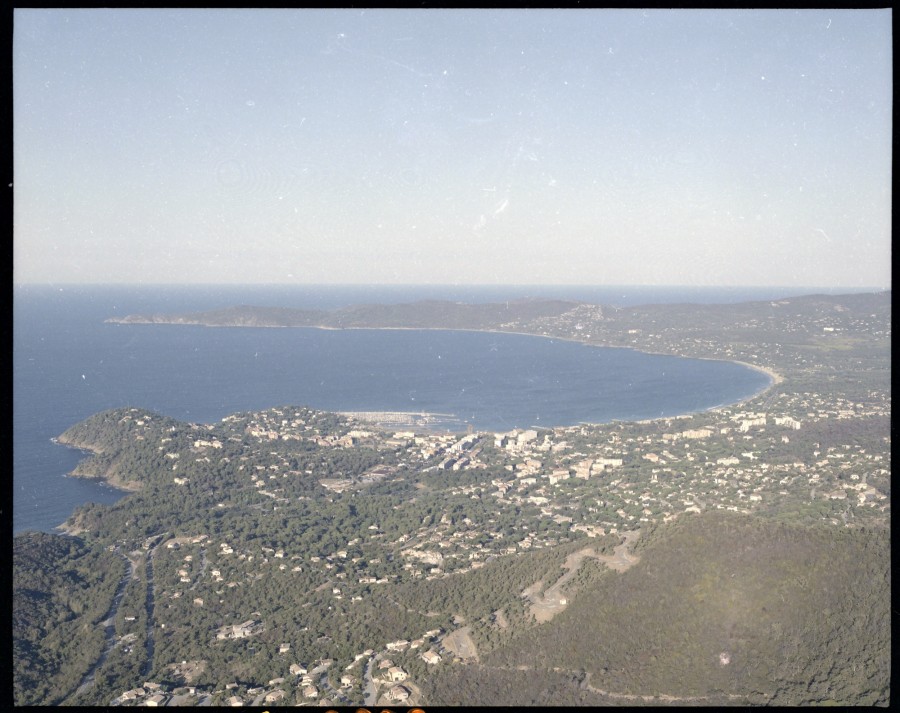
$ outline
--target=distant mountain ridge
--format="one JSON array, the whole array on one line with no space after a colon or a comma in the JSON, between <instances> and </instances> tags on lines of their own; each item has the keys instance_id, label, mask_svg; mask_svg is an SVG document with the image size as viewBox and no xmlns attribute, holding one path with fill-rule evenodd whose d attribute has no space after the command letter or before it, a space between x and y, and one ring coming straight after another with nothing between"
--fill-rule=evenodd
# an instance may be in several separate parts
<instances>
[{"instance_id":1,"label":"distant mountain ridge","mask_svg":"<svg viewBox=\"0 0 900 713\"><path fill-rule=\"evenodd\" d=\"M890 310L891 291L876 293L861 293L842 295L815 295L729 304L653 304L619 308L568 300L522 299L496 303L474 304L437 300L424 300L411 303L355 305L328 311L294 308L243 305L201 312L144 315L136 314L106 319L108 323L129 324L177 324L224 327L320 327L327 328L494 329L560 317L569 313L607 324L640 322L660 316L670 322L717 324L727 325L737 319L756 318L761 319L793 317L802 318L832 314L850 314Z\"/></svg>"},{"instance_id":2,"label":"distant mountain ridge","mask_svg":"<svg viewBox=\"0 0 900 713\"><path fill-rule=\"evenodd\" d=\"M106 319L110 323L133 324L186 324L212 326L299 327L363 328L368 327L474 329L491 327L514 321L560 316L578 306L579 302L560 300L521 300L488 304L472 304L435 300L426 300L412 303L389 305L373 304L357 305L330 311L242 305L218 310L180 314L158 315L129 315L125 317Z\"/></svg>"}]
</instances>

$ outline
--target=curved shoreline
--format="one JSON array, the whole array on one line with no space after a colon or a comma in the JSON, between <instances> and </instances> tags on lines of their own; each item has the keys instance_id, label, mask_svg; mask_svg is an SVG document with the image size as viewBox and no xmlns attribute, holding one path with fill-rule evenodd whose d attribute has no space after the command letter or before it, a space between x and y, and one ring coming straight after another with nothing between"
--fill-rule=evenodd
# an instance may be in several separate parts
<instances>
[{"instance_id":1,"label":"curved shoreline","mask_svg":"<svg viewBox=\"0 0 900 713\"><path fill-rule=\"evenodd\" d=\"M577 338L511 330L440 327L339 327L320 325L293 327L278 325L205 325L201 323L180 323L147 322L130 324L170 324L176 326L195 326L229 328L299 328L335 331L349 330L398 331L430 331L463 332L534 337L573 343L595 348L628 350L650 355L687 359L727 362L740 365L766 375L769 380L765 387L745 397L723 404L694 411L645 419L614 419L598 422L580 421L579 424L598 426L618 422L630 422L646 424L666 421L676 418L687 418L697 415L743 404L764 394L777 384L783 383L784 377L771 368L735 359L692 356L677 353L645 350L637 347L596 343ZM65 476L101 482L122 492L123 496L141 490L142 483L121 481L115 473L93 474L77 473L73 470ZM55 528L66 535L77 536L85 531L71 522L71 517ZM55 443L90 454L99 453L97 449L65 442L57 437L52 439ZM540 426L551 429L572 427L564 425L555 425L550 427Z\"/></svg>"},{"instance_id":2,"label":"curved shoreline","mask_svg":"<svg viewBox=\"0 0 900 713\"><path fill-rule=\"evenodd\" d=\"M613 422L651 423L676 418L683 418L745 403L762 395L776 385L784 382L784 377L773 369L741 360L712 357L692 356L677 353L648 350L637 347L590 342L579 338L491 328L487 329L452 327L356 326L306 325L258 325L236 324L229 325L207 324L200 322L160 322L156 321L128 322L116 320L111 323L130 325L151 325L198 326L207 328L272 329L316 329L328 331L361 330L386 331L436 331L502 334L509 334L528 337L536 337L573 343L591 347L629 350L650 355L687 359L726 362L740 365L764 374L770 378L769 383L758 391L734 401L698 410L672 415L655 417L647 419L617 419L601 422L578 422L583 424L600 425ZM565 427L569 426L552 426L548 428Z\"/></svg>"},{"instance_id":3,"label":"curved shoreline","mask_svg":"<svg viewBox=\"0 0 900 713\"><path fill-rule=\"evenodd\" d=\"M654 351L628 346L595 343L574 337L559 336L493 328L487 328L403 326L347 326L321 325L285 325L263 324L259 325L241 324L211 324L198 321L156 321L148 319L143 321L127 321L123 318L108 318L103 322L124 325L158 325L181 326L198 326L208 328L228 328L287 329L318 329L328 331L361 330L428 331L452 331L482 333L507 334L554 339L591 346L616 349L629 349L643 353L682 358L732 362L765 373L772 379L774 384L783 383L783 377L773 369L741 360L710 357L690 356L678 353Z\"/></svg>"},{"instance_id":4,"label":"curved shoreline","mask_svg":"<svg viewBox=\"0 0 900 713\"><path fill-rule=\"evenodd\" d=\"M769 376L772 381L770 387L784 382L784 378L782 375L770 368L738 360L726 360L735 363L743 365L761 372Z\"/></svg>"},{"instance_id":5,"label":"curved shoreline","mask_svg":"<svg viewBox=\"0 0 900 713\"><path fill-rule=\"evenodd\" d=\"M617 419L610 421L596 423L588 422L579 422L584 424L597 425L614 422L651 423L670 419L687 417L745 403L764 394L776 385L784 382L784 377L773 369L741 360L711 357L691 356L682 354L647 350L636 347L595 343L576 338L499 329L481 329L438 327L348 327L311 326L302 328L329 330L333 331L350 330L362 330L429 331L440 331L503 334L509 334L528 337L536 337L573 343L595 348L628 350L650 355L696 360L726 362L740 365L769 376L769 383L760 390L731 402L696 411L691 411L681 414L636 420L628 419ZM548 428L566 428L570 426L552 426Z\"/></svg>"}]
</instances>

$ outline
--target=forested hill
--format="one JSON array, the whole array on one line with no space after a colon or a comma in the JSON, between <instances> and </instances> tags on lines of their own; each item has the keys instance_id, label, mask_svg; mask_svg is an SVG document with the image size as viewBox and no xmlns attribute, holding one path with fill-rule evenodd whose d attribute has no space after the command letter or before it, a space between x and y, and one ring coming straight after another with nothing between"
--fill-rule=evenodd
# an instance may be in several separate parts
<instances>
[{"instance_id":1,"label":"forested hill","mask_svg":"<svg viewBox=\"0 0 900 713\"><path fill-rule=\"evenodd\" d=\"M604 576L600 568L572 606L549 623L508 636L494 627L495 648L483 646L479 665L444 670L427 681L429 700L444 702L463 700L489 705L499 692L506 705L529 705L552 686L569 701L590 691L596 704L640 704L666 702L677 705L886 705L890 695L890 629L884 625L890 615L890 534L886 531L838 530L821 526L798 526L719 511L686 518L648 528L636 547L641 562L618 576Z\"/></svg>"},{"instance_id":2,"label":"forested hill","mask_svg":"<svg viewBox=\"0 0 900 713\"><path fill-rule=\"evenodd\" d=\"M180 423L175 420L144 409L132 408L128 407L100 412L70 427L57 438L59 443L81 449L97 452L103 452L112 447L118 446L126 435L132 432L167 429Z\"/></svg>"},{"instance_id":3,"label":"forested hill","mask_svg":"<svg viewBox=\"0 0 900 713\"><path fill-rule=\"evenodd\" d=\"M119 487L134 489L161 471L166 461L164 450L161 444L167 444L170 450L188 446L191 438L191 426L144 409L132 408L122 408L101 412L72 426L56 439L59 443L91 452L91 456L80 462L72 474L77 476L104 479Z\"/></svg>"},{"instance_id":4,"label":"forested hill","mask_svg":"<svg viewBox=\"0 0 900 713\"><path fill-rule=\"evenodd\" d=\"M15 660L28 665L17 665L14 674L14 697L17 705L45 705L59 703L65 695L72 693L103 645L103 631L95 625L107 611L114 591L122 575L123 566L120 558L99 548L92 549L79 540L34 532L14 539L15 576L14 580L13 647Z\"/></svg>"}]
</instances>

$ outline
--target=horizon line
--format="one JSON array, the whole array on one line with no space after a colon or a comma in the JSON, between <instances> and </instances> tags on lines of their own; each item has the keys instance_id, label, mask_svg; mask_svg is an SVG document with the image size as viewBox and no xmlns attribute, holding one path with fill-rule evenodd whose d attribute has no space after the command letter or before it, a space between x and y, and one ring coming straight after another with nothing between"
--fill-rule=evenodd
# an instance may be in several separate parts
<instances>
[{"instance_id":1,"label":"horizon line","mask_svg":"<svg viewBox=\"0 0 900 713\"><path fill-rule=\"evenodd\" d=\"M695 289L699 290L732 289L778 289L801 290L812 289L816 290L891 291L892 286L866 285L841 285L729 284L706 285L684 284L631 284L627 283L605 284L579 283L445 283L386 283L374 282L370 283L356 282L341 283L319 282L300 283L278 282L77 282L50 281L46 282L13 281L12 287L153 287L299 287L352 288L360 287L397 288L423 287L436 288L517 288L521 287L551 289L565 288L616 289L622 288L661 289Z\"/></svg>"}]
</instances>

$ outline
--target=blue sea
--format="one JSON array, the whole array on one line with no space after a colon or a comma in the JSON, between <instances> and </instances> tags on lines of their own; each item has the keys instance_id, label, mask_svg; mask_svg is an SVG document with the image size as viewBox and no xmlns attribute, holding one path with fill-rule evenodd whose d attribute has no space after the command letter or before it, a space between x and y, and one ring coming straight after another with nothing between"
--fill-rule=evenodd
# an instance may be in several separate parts
<instances>
[{"instance_id":1,"label":"blue sea","mask_svg":"<svg viewBox=\"0 0 900 713\"><path fill-rule=\"evenodd\" d=\"M51 442L68 427L101 410L134 405L195 423L213 423L232 413L285 405L344 411L422 411L451 414L478 430L506 431L513 428L643 419L697 411L740 400L766 387L767 376L736 364L649 355L628 350L595 348L565 341L509 334L433 331L208 328L189 326L107 324L104 319L135 313L164 313L213 309L242 304L327 309L359 303L399 303L431 298L484 303L524 297L564 298L620 306L673 302L722 303L826 292L822 289L736 288L381 286L177 286L112 286L22 285L14 287L13 426L13 532L33 530L52 532L84 502L114 503L123 493L102 484L65 476L84 455Z\"/></svg>"}]
</instances>

